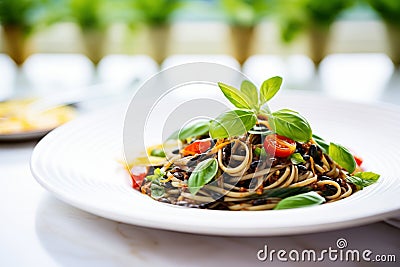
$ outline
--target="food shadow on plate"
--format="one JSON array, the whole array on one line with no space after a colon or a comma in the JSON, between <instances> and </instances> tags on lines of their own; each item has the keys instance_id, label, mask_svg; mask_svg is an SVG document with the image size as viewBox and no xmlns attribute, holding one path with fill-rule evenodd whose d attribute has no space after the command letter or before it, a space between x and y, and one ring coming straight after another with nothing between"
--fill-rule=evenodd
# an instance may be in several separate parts
<instances>
[{"instance_id":1,"label":"food shadow on plate","mask_svg":"<svg viewBox=\"0 0 400 267\"><path fill-rule=\"evenodd\" d=\"M77 266L81 264L88 266L266 266L285 266L289 265L296 266L329 266L334 265L343 267L343 262L280 262L275 258L273 262L257 260L257 252L267 245L269 249L301 250L312 249L319 251L335 246L337 239L344 238L348 241L349 247L360 249L370 249L376 253L398 253L398 251L385 251L389 248L400 247L398 236L393 234L393 228L387 224L381 223L338 231L278 237L231 237L198 235L146 228L117 222L102 218L80 210L62 202L49 194L45 194L40 202L36 213L35 226L37 235L42 245L52 258L62 266ZM360 262L346 262L346 266L360 266ZM367 266L373 266L370 262Z\"/></svg>"}]
</instances>

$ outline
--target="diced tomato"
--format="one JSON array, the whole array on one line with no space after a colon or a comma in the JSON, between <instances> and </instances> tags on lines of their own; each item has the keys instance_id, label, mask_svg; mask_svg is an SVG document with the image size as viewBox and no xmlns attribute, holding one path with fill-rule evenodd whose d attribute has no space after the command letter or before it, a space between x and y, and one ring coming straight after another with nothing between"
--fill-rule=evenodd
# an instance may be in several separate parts
<instances>
[{"instance_id":1,"label":"diced tomato","mask_svg":"<svg viewBox=\"0 0 400 267\"><path fill-rule=\"evenodd\" d=\"M193 155L203 153L208 150L211 146L211 140L209 139L206 139L202 140L198 140L189 145L184 148L182 152L183 156Z\"/></svg>"},{"instance_id":2,"label":"diced tomato","mask_svg":"<svg viewBox=\"0 0 400 267\"><path fill-rule=\"evenodd\" d=\"M361 166L363 162L363 159L360 157L356 155L353 155L354 158L358 166Z\"/></svg>"},{"instance_id":3,"label":"diced tomato","mask_svg":"<svg viewBox=\"0 0 400 267\"><path fill-rule=\"evenodd\" d=\"M147 175L148 171L147 167L143 166L135 166L131 168L130 173L132 180L132 187L137 190L139 190L140 186Z\"/></svg>"},{"instance_id":4,"label":"diced tomato","mask_svg":"<svg viewBox=\"0 0 400 267\"><path fill-rule=\"evenodd\" d=\"M296 142L293 140L289 138L275 134L271 134L273 135L268 135L265 139L264 143L264 147L267 152L272 155L275 155L275 157L287 157L294 153L296 149Z\"/></svg>"}]
</instances>

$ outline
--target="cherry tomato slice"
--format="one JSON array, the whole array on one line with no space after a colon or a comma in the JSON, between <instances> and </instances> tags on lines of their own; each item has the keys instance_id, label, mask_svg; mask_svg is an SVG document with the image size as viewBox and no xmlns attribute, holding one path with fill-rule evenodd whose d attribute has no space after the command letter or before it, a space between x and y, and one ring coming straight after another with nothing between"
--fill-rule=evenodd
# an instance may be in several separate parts
<instances>
[{"instance_id":1,"label":"cherry tomato slice","mask_svg":"<svg viewBox=\"0 0 400 267\"><path fill-rule=\"evenodd\" d=\"M296 142L293 140L289 138L275 134L271 134L273 135L268 135L265 139L264 143L264 147L267 152L272 155L275 155L275 157L287 157L294 153L296 149Z\"/></svg>"},{"instance_id":2,"label":"cherry tomato slice","mask_svg":"<svg viewBox=\"0 0 400 267\"><path fill-rule=\"evenodd\" d=\"M183 156L193 155L203 153L208 150L211 146L211 140L209 139L206 139L202 140L198 140L189 145L184 148L182 152Z\"/></svg>"},{"instance_id":3,"label":"cherry tomato slice","mask_svg":"<svg viewBox=\"0 0 400 267\"><path fill-rule=\"evenodd\" d=\"M133 166L130 171L130 175L132 179L132 187L138 191L144 179L147 175L148 171L147 167L143 166Z\"/></svg>"},{"instance_id":4,"label":"cherry tomato slice","mask_svg":"<svg viewBox=\"0 0 400 267\"><path fill-rule=\"evenodd\" d=\"M353 155L354 158L358 166L361 166L363 162L363 159L360 157L356 155Z\"/></svg>"}]
</instances>

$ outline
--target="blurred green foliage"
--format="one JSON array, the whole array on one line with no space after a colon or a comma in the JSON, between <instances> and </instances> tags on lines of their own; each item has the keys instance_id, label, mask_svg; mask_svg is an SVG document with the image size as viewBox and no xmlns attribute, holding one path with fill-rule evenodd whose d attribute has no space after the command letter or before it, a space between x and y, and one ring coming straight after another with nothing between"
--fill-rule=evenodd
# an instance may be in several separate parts
<instances>
[{"instance_id":1,"label":"blurred green foliage","mask_svg":"<svg viewBox=\"0 0 400 267\"><path fill-rule=\"evenodd\" d=\"M0 0L0 24L10 26L20 27L25 34L27 35L51 23L54 19L54 15L57 11L60 1L58 0Z\"/></svg>"},{"instance_id":2,"label":"blurred green foliage","mask_svg":"<svg viewBox=\"0 0 400 267\"><path fill-rule=\"evenodd\" d=\"M154 25L152 26L163 25L168 24L172 19L175 12L177 10L182 6L183 2L182 0L125 0L131 15L128 21L129 24L144 23L148 25Z\"/></svg>"},{"instance_id":3,"label":"blurred green foliage","mask_svg":"<svg viewBox=\"0 0 400 267\"><path fill-rule=\"evenodd\" d=\"M62 14L63 20L73 21L83 30L95 30L102 31L104 30L113 23L118 22L124 22L127 20L125 16L127 16L125 0L59 0L64 2L63 9L60 9L59 13Z\"/></svg>"},{"instance_id":4,"label":"blurred green foliage","mask_svg":"<svg viewBox=\"0 0 400 267\"><path fill-rule=\"evenodd\" d=\"M331 24L336 20L343 11L353 6L356 0L326 0L328 1L320 0L275 0L275 11L274 13L277 17L281 30L281 37L284 42L290 42L301 32L306 30L311 26L316 26L328 29Z\"/></svg>"},{"instance_id":5,"label":"blurred green foliage","mask_svg":"<svg viewBox=\"0 0 400 267\"><path fill-rule=\"evenodd\" d=\"M378 14L386 23L390 23L391 24L400 26L400 0L365 0Z\"/></svg>"},{"instance_id":6,"label":"blurred green foliage","mask_svg":"<svg viewBox=\"0 0 400 267\"><path fill-rule=\"evenodd\" d=\"M68 19L74 21L81 29L86 30L101 30L106 28L107 24L107 11L103 5L108 1L102 0L67 0L67 8L66 13Z\"/></svg>"},{"instance_id":7,"label":"blurred green foliage","mask_svg":"<svg viewBox=\"0 0 400 267\"><path fill-rule=\"evenodd\" d=\"M0 0L0 24L18 26L22 28L24 33L29 34L50 24L62 21L73 21L83 30L95 29L103 30L115 22L127 23L132 27L140 23L151 25L164 25L169 23L174 19L176 14L187 19L192 17L193 13L187 14L188 10L195 13L193 7L205 6L202 13L207 12L214 15L216 20L223 16L231 25L250 27L257 24L267 16L274 16L281 30L282 41L290 42L300 33L306 30L312 25L328 28L345 10L352 7L356 2L370 5L383 20L387 23L400 26L400 0L219 0L200 0L196 1L190 0ZM185 11L184 7L192 7Z\"/></svg>"},{"instance_id":8,"label":"blurred green foliage","mask_svg":"<svg viewBox=\"0 0 400 267\"><path fill-rule=\"evenodd\" d=\"M228 21L233 25L240 26L254 26L260 22L268 13L271 7L271 0L221 0L221 8L227 17Z\"/></svg>"}]
</instances>

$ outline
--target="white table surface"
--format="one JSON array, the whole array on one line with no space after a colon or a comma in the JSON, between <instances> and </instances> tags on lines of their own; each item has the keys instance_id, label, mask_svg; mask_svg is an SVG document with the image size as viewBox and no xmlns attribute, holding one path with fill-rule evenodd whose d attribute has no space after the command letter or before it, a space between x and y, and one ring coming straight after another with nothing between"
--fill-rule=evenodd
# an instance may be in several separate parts
<instances>
[{"instance_id":1,"label":"white table surface","mask_svg":"<svg viewBox=\"0 0 400 267\"><path fill-rule=\"evenodd\" d=\"M1 214L0 231L0 266L175 266L275 266L288 265L311 266L310 262L262 262L257 259L257 252L266 245L271 249L312 249L321 250L331 246L335 248L337 239L346 238L349 248L360 249L370 249L375 254L394 254L398 263L375 263L376 266L399 266L400 258L400 230L384 222L380 222L357 227L321 233L276 237L254 237L250 238L203 236L151 229L115 222L95 216L63 203L46 191L35 181L30 172L29 161L35 142L18 143L0 143L0 210ZM288 76L288 85L307 90L320 90L329 95L355 101L371 102L377 100L400 105L400 74L394 71L384 55L361 55L361 59L353 56L336 55L326 59L317 75L304 57L285 59L266 56L253 57L245 66L244 71L252 74L248 75L256 81L261 81L262 77L283 72ZM358 262L326 262L317 266L333 265L342 266L372 266L374 263ZM310 69L301 69L305 76L293 75L295 69L302 66ZM336 83L336 87L331 84L345 75L346 84L342 81ZM359 68L370 74L362 76ZM347 94L346 88L356 88ZM364 85L360 90L357 83ZM371 64L365 63L373 60Z\"/></svg>"}]
</instances>

